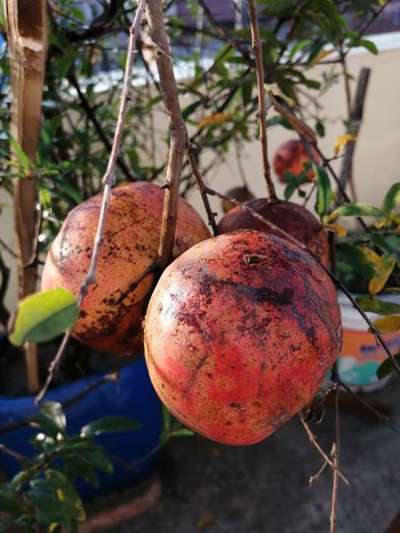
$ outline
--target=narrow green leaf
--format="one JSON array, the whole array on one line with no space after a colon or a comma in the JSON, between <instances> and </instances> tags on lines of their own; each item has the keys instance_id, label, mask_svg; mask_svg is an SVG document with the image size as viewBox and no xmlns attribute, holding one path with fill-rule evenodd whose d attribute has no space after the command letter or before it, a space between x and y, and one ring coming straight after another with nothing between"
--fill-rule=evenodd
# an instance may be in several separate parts
<instances>
[{"instance_id":1,"label":"narrow green leaf","mask_svg":"<svg viewBox=\"0 0 400 533\"><path fill-rule=\"evenodd\" d=\"M382 379L394 371L394 366L392 361L389 357L378 367L377 372L377 378ZM394 357L398 364L400 364L400 353L396 354Z\"/></svg>"},{"instance_id":2,"label":"narrow green leaf","mask_svg":"<svg viewBox=\"0 0 400 533\"><path fill-rule=\"evenodd\" d=\"M139 428L141 426L138 422L125 417L110 416L101 418L86 425L81 429L80 435L85 438L111 432L118 432L134 430Z\"/></svg>"},{"instance_id":3,"label":"narrow green leaf","mask_svg":"<svg viewBox=\"0 0 400 533\"><path fill-rule=\"evenodd\" d=\"M365 203L346 203L338 208L333 212L331 216L366 216L383 217L384 215L383 211L375 207Z\"/></svg>"},{"instance_id":4,"label":"narrow green leaf","mask_svg":"<svg viewBox=\"0 0 400 533\"><path fill-rule=\"evenodd\" d=\"M24 173L29 174L31 166L31 162L29 158L20 145L13 137L10 137L10 144L11 148L18 160Z\"/></svg>"},{"instance_id":5,"label":"narrow green leaf","mask_svg":"<svg viewBox=\"0 0 400 533\"><path fill-rule=\"evenodd\" d=\"M386 214L390 214L394 209L400 205L400 181L392 185L389 190L386 194L384 200L383 206L383 210Z\"/></svg>"},{"instance_id":6,"label":"narrow green leaf","mask_svg":"<svg viewBox=\"0 0 400 533\"><path fill-rule=\"evenodd\" d=\"M317 165L314 162L312 165L315 175L316 175L317 193L315 208L316 211L321 217L328 213L328 212L333 200L333 193L328 175L324 168Z\"/></svg>"},{"instance_id":7,"label":"narrow green leaf","mask_svg":"<svg viewBox=\"0 0 400 533\"><path fill-rule=\"evenodd\" d=\"M400 304L395 303L393 302L383 301L376 297L370 296L358 296L356 300L358 304L364 311L368 312L372 312L380 315L387 316L398 313L400 313Z\"/></svg>"},{"instance_id":8,"label":"narrow green leaf","mask_svg":"<svg viewBox=\"0 0 400 533\"><path fill-rule=\"evenodd\" d=\"M10 336L10 340L14 345L21 346L25 341L42 342L52 339L68 329L73 325L78 316L79 310L77 304L76 299L72 293L62 288L59 288L37 293L22 300L19 304L13 330Z\"/></svg>"}]
</instances>

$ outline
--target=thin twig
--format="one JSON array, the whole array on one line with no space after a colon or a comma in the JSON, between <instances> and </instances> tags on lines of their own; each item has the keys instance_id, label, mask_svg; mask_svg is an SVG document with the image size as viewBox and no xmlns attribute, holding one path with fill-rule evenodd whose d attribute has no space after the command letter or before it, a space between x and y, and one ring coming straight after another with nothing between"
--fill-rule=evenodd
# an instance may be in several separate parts
<instances>
[{"instance_id":1,"label":"thin twig","mask_svg":"<svg viewBox=\"0 0 400 533\"><path fill-rule=\"evenodd\" d=\"M97 117L95 110L91 106L81 88L75 74L72 73L68 76L68 80L75 89L79 98L83 110L90 121L91 121L98 136L104 145L107 151L111 151L112 145L100 122ZM135 179L122 157L119 155L117 159L117 163L120 169L128 180L135 181Z\"/></svg>"},{"instance_id":2,"label":"thin twig","mask_svg":"<svg viewBox=\"0 0 400 533\"><path fill-rule=\"evenodd\" d=\"M398 375L400 376L400 366L394 356L389 349L380 332L376 325L370 320L368 316L364 311L358 304L353 296L347 289L340 280L333 275L330 271L321 265L334 282L346 296L349 299L353 306L360 314L368 325L370 330L374 334L376 342L382 347L386 354L391 360L393 364Z\"/></svg>"},{"instance_id":3,"label":"thin twig","mask_svg":"<svg viewBox=\"0 0 400 533\"><path fill-rule=\"evenodd\" d=\"M188 144L186 151L192 172L196 179L198 186L203 202L205 208L207 213L209 224L213 231L214 235L218 235L218 229L215 218L215 215L211 208L207 193L204 187L204 180L203 180L198 167L196 156L196 152L193 144Z\"/></svg>"},{"instance_id":4,"label":"thin twig","mask_svg":"<svg viewBox=\"0 0 400 533\"><path fill-rule=\"evenodd\" d=\"M84 389L61 404L64 411L67 410L81 401L85 397L101 386L105 384L114 382L118 380L118 373L114 372L101 377L100 379L86 386ZM1 435L29 426L33 425L32 421L36 413L36 411L29 416L21 420L13 421L0 425L0 435Z\"/></svg>"},{"instance_id":5,"label":"thin twig","mask_svg":"<svg viewBox=\"0 0 400 533\"><path fill-rule=\"evenodd\" d=\"M340 456L340 435L339 412L339 392L337 388L335 390L335 442L332 447L332 452L331 454L333 462L334 467L333 471L332 492L331 504L330 521L330 533L336 533L337 513L337 500L339 483L338 476L339 469L338 471Z\"/></svg>"},{"instance_id":6,"label":"thin twig","mask_svg":"<svg viewBox=\"0 0 400 533\"><path fill-rule=\"evenodd\" d=\"M300 412L299 417L300 421L308 436L311 443L314 447L319 453L327 464L331 467L332 471L336 469L339 477L350 487L350 483L347 479L336 467L332 461L326 453L321 447L318 442L316 437L310 428L302 412Z\"/></svg>"},{"instance_id":7,"label":"thin twig","mask_svg":"<svg viewBox=\"0 0 400 533\"><path fill-rule=\"evenodd\" d=\"M252 44L255 56L258 94L258 103L259 133L261 146L263 165L264 176L267 184L269 200L273 201L277 199L275 188L272 180L268 156L268 143L267 136L266 113L265 93L264 84L265 77L261 42L255 0L248 0L248 4L250 13Z\"/></svg>"},{"instance_id":8,"label":"thin twig","mask_svg":"<svg viewBox=\"0 0 400 533\"><path fill-rule=\"evenodd\" d=\"M1 452L11 457L17 461L21 463L23 463L29 461L28 457L17 452L0 443L0 452Z\"/></svg>"},{"instance_id":9,"label":"thin twig","mask_svg":"<svg viewBox=\"0 0 400 533\"><path fill-rule=\"evenodd\" d=\"M14 258L17 259L18 257L18 256L6 242L3 241L5 240L0 239L0 246L6 251Z\"/></svg>"},{"instance_id":10,"label":"thin twig","mask_svg":"<svg viewBox=\"0 0 400 533\"><path fill-rule=\"evenodd\" d=\"M96 270L99 256L104 235L108 207L111 197L112 188L115 183L115 171L120 151L127 110L129 101L130 87L136 51L136 44L145 10L146 0L139 0L133 23L130 29L130 36L128 46L125 71L123 85L121 93L120 104L116 128L112 147L106 171L103 177L103 192L98 224L94 240L92 253L89 268L84 280L80 288L77 300L78 305L81 306L83 300L91 284L95 283L96 277ZM70 331L67 331L55 356L50 365L46 382L36 399L36 402L41 402L51 383L62 359L63 354L70 337Z\"/></svg>"},{"instance_id":11,"label":"thin twig","mask_svg":"<svg viewBox=\"0 0 400 533\"><path fill-rule=\"evenodd\" d=\"M165 179L165 194L160 236L159 257L161 270L169 263L172 253L174 244L177 214L177 207L179 196L179 188L185 149L187 142L187 133L186 126L181 113L176 82L170 54L170 49L168 37L164 23L164 17L160 0L148 0L148 20L151 38L154 45L157 65L160 81L160 86L164 96L164 101L170 121L170 144Z\"/></svg>"},{"instance_id":12,"label":"thin twig","mask_svg":"<svg viewBox=\"0 0 400 533\"><path fill-rule=\"evenodd\" d=\"M350 394L362 405L382 422L390 422L390 417L380 412L362 397L357 394L347 385L341 381L336 377L335 379L339 386L343 388L347 392Z\"/></svg>"}]
</instances>

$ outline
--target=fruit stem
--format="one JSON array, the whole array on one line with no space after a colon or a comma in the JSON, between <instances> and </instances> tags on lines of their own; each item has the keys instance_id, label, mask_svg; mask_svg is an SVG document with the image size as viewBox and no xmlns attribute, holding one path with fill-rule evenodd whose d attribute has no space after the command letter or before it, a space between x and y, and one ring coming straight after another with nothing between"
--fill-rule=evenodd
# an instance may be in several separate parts
<instances>
[{"instance_id":1,"label":"fruit stem","mask_svg":"<svg viewBox=\"0 0 400 533\"><path fill-rule=\"evenodd\" d=\"M169 41L164 22L163 12L160 0L148 0L148 20L151 38L154 44L155 57L159 75L161 88L170 122L170 143L165 180L165 194L160 237L159 252L160 269L165 268L171 259L174 245L180 182L184 156L188 136L185 123L181 114L177 88L171 57Z\"/></svg>"},{"instance_id":2,"label":"fruit stem","mask_svg":"<svg viewBox=\"0 0 400 533\"><path fill-rule=\"evenodd\" d=\"M270 166L268 158L268 144L267 135L266 112L264 81L265 77L262 53L262 49L255 0L248 0L250 14L252 45L255 57L258 95L258 106L259 132L263 163L263 169L264 175L267 185L269 201L277 201L277 197L273 181L272 180Z\"/></svg>"}]
</instances>

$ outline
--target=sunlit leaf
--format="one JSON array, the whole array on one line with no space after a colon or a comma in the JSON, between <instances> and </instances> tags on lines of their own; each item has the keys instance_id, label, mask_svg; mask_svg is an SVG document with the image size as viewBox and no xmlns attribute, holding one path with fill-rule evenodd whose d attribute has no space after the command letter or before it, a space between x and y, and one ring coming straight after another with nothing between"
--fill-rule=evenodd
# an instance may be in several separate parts
<instances>
[{"instance_id":1,"label":"sunlit leaf","mask_svg":"<svg viewBox=\"0 0 400 533\"><path fill-rule=\"evenodd\" d=\"M70 292L62 288L59 288L37 293L26 298L19 302L13 330L10 336L10 341L14 344L19 346L28 341L35 342L43 342L52 339L68 329L73 325L78 315L78 308L75 296Z\"/></svg>"},{"instance_id":2,"label":"sunlit leaf","mask_svg":"<svg viewBox=\"0 0 400 533\"><path fill-rule=\"evenodd\" d=\"M355 142L357 138L357 135L353 133L347 133L341 135L336 138L334 146L334 156L336 157L340 152L346 145L347 143L351 142Z\"/></svg>"},{"instance_id":3,"label":"sunlit leaf","mask_svg":"<svg viewBox=\"0 0 400 533\"><path fill-rule=\"evenodd\" d=\"M329 230L334 232L340 238L344 237L346 236L348 232L347 228L339 224L335 223L333 224L329 224L324 227Z\"/></svg>"},{"instance_id":4,"label":"sunlit leaf","mask_svg":"<svg viewBox=\"0 0 400 533\"><path fill-rule=\"evenodd\" d=\"M210 115L203 117L199 122L197 127L202 128L208 126L217 125L221 125L227 122L232 119L232 114L230 113L224 113L220 112L222 113L214 113Z\"/></svg>"},{"instance_id":5,"label":"sunlit leaf","mask_svg":"<svg viewBox=\"0 0 400 533\"><path fill-rule=\"evenodd\" d=\"M107 416L94 421L88 424L81 429L81 437L89 437L111 432L118 432L138 429L140 425L138 422L125 417L111 416Z\"/></svg>"},{"instance_id":6,"label":"sunlit leaf","mask_svg":"<svg viewBox=\"0 0 400 533\"><path fill-rule=\"evenodd\" d=\"M334 210L329 217L330 221L331 220L339 216L370 216L381 217L385 214L379 209L369 204L363 203L347 203Z\"/></svg>"},{"instance_id":7,"label":"sunlit leaf","mask_svg":"<svg viewBox=\"0 0 400 533\"><path fill-rule=\"evenodd\" d=\"M384 254L380 259L379 264L374 266L375 273L373 278L369 281L369 292L374 295L382 291L386 284L389 278L392 273L396 263L395 259L389 254Z\"/></svg>"},{"instance_id":8,"label":"sunlit leaf","mask_svg":"<svg viewBox=\"0 0 400 533\"><path fill-rule=\"evenodd\" d=\"M386 194L384 200L383 206L383 210L387 215L394 209L400 205L400 181L392 185L389 190Z\"/></svg>"},{"instance_id":9,"label":"sunlit leaf","mask_svg":"<svg viewBox=\"0 0 400 533\"><path fill-rule=\"evenodd\" d=\"M382 334L392 333L400 330L400 315L391 315L375 320L374 323Z\"/></svg>"},{"instance_id":10,"label":"sunlit leaf","mask_svg":"<svg viewBox=\"0 0 400 533\"><path fill-rule=\"evenodd\" d=\"M395 314L400 313L400 304L392 302L384 301L380 299L373 296L360 296L356 298L358 304L364 311L386 316Z\"/></svg>"}]
</instances>

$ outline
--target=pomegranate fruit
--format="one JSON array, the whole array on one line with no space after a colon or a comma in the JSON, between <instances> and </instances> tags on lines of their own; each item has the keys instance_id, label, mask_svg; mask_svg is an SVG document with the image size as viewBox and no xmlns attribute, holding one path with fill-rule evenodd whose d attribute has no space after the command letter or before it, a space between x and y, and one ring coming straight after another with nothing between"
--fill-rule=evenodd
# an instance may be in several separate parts
<instances>
[{"instance_id":1,"label":"pomegranate fruit","mask_svg":"<svg viewBox=\"0 0 400 533\"><path fill-rule=\"evenodd\" d=\"M82 342L94 348L122 355L133 353L142 347L141 325L149 291L153 281L153 274L148 274L135 289L130 286L143 274L156 258L159 242L164 192L162 188L154 184L145 182L136 182L114 188L108 210L104 237L96 271L96 283L91 286L82 303L80 316L73 329L73 335ZM101 196L97 195L79 205L70 212L47 255L42 277L42 290L63 287L77 294L88 270L93 247L93 240L97 227L101 200ZM185 200L179 199L177 225L174 252L175 257L193 245L211 236L208 229L194 209Z\"/></svg>"},{"instance_id":2,"label":"pomegranate fruit","mask_svg":"<svg viewBox=\"0 0 400 533\"><path fill-rule=\"evenodd\" d=\"M255 199L253 195L245 185L240 187L235 187L229 190L225 194L227 196L236 200L243 203L252 199ZM236 205L232 202L224 199L221 202L222 209L225 214Z\"/></svg>"},{"instance_id":3,"label":"pomegranate fruit","mask_svg":"<svg viewBox=\"0 0 400 533\"><path fill-rule=\"evenodd\" d=\"M274 170L278 177L280 182L285 183L286 181L285 176L286 172L289 172L295 176L297 176L305 170L305 166L309 161L309 157L302 142L298 140L292 139L280 145L275 154L273 161ZM309 181L313 180L315 176L314 170L310 169L307 173L307 177ZM320 161L320 158L314 147L310 148L316 161Z\"/></svg>"},{"instance_id":4,"label":"pomegranate fruit","mask_svg":"<svg viewBox=\"0 0 400 533\"><path fill-rule=\"evenodd\" d=\"M328 237L327 233L315 216L305 208L297 204L285 201L270 201L265 198L248 201L245 205L251 208L266 219L271 222L302 243L306 245L308 249L325 267L329 267L330 261L330 254ZM226 233L241 229L253 229L270 233L271 229L267 225L244 210L240 206L236 206L225 215L221 220L218 226L219 233Z\"/></svg>"},{"instance_id":5,"label":"pomegranate fruit","mask_svg":"<svg viewBox=\"0 0 400 533\"><path fill-rule=\"evenodd\" d=\"M244 230L208 239L186 251L164 271L151 297L145 320L144 335L145 355L152 382L161 399L172 413L186 425L210 439L226 444L241 445L256 443L269 436L311 401L336 357L341 345L341 318L334 285L329 277L311 255L278 236L257 231Z\"/></svg>"}]
</instances>

